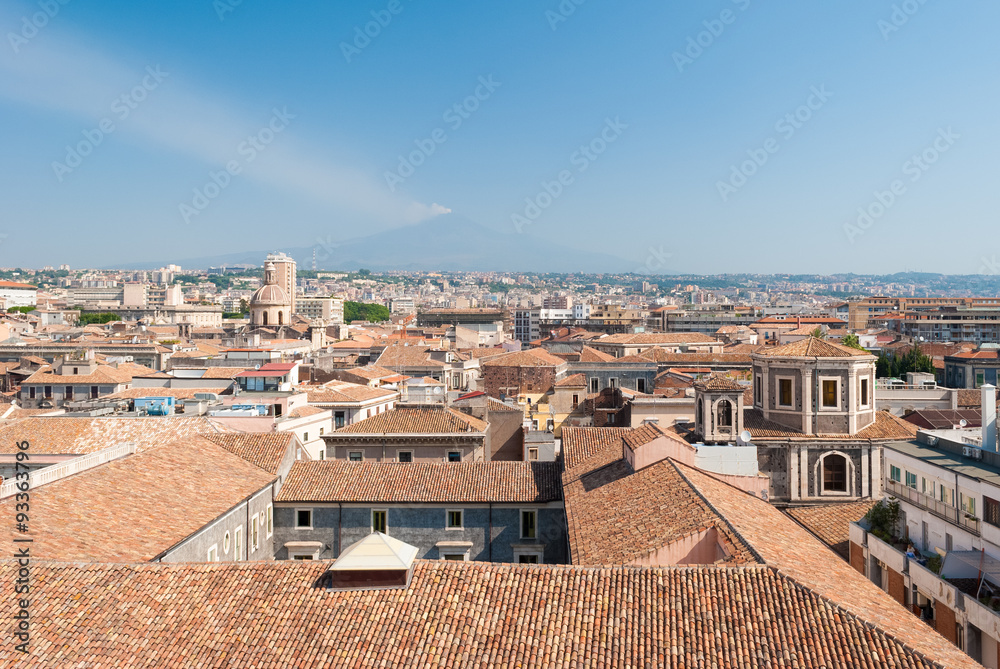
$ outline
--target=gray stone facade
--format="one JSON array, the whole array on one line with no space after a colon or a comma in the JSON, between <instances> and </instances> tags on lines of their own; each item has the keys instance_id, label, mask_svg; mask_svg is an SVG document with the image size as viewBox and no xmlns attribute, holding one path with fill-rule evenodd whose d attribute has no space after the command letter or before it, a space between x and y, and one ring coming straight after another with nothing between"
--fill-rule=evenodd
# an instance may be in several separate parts
<instances>
[{"instance_id":1,"label":"gray stone facade","mask_svg":"<svg viewBox=\"0 0 1000 669\"><path fill-rule=\"evenodd\" d=\"M296 503L279 503L275 510L275 558L289 559L292 553L310 553L315 559L335 559L344 548L368 535L372 530L372 510L386 510L388 535L419 548L418 559L443 559L446 554L473 561L517 562L523 554L537 554L539 562L557 564L569 561L564 507L561 502L542 504L448 504L441 503L376 505L372 504ZM537 515L535 539L522 537L521 510L534 510ZM297 509L311 509L312 527L308 529L296 528ZM462 525L460 529L447 528L449 511L462 511Z\"/></svg>"},{"instance_id":2,"label":"gray stone facade","mask_svg":"<svg viewBox=\"0 0 1000 669\"><path fill-rule=\"evenodd\" d=\"M271 484L164 553L158 561L167 562L206 562L209 558L209 550L215 546L216 561L271 560L275 555L274 543L275 529L272 515L269 522L269 512L273 514L273 489ZM257 535L257 547L253 545L252 525L256 525ZM241 537L237 548L237 532ZM160 522L169 522L169 519L160 519ZM227 534L229 538L227 548Z\"/></svg>"}]
</instances>

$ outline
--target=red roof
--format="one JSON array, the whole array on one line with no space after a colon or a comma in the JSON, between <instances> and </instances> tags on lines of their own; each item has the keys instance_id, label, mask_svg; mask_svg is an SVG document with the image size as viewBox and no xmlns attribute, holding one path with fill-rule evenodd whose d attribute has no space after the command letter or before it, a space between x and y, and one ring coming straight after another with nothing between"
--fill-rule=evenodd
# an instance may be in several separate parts
<instances>
[{"instance_id":1,"label":"red roof","mask_svg":"<svg viewBox=\"0 0 1000 669\"><path fill-rule=\"evenodd\" d=\"M0 288L16 288L33 289L37 289L37 286L31 284L12 282L10 281L0 280Z\"/></svg>"},{"instance_id":2,"label":"red roof","mask_svg":"<svg viewBox=\"0 0 1000 669\"><path fill-rule=\"evenodd\" d=\"M247 370L238 374L233 378L262 377L268 377L283 376L287 374L295 368L295 363L269 363L262 365L259 369L253 370Z\"/></svg>"}]
</instances>

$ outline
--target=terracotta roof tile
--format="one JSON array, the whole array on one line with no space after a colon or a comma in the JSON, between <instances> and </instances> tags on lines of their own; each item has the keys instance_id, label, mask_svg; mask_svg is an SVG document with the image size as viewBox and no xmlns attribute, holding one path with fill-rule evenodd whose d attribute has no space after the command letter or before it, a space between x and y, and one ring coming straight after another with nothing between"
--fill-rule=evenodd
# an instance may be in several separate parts
<instances>
[{"instance_id":1,"label":"terracotta roof tile","mask_svg":"<svg viewBox=\"0 0 1000 669\"><path fill-rule=\"evenodd\" d=\"M774 347L763 348L757 351L754 355L769 357L856 357L873 356L870 352L849 347L819 339L815 337L807 337L806 339Z\"/></svg>"},{"instance_id":2,"label":"terracotta roof tile","mask_svg":"<svg viewBox=\"0 0 1000 669\"><path fill-rule=\"evenodd\" d=\"M411 502L458 502L537 503L561 500L560 467L556 462L495 462L433 463L353 462L326 460L322 461L296 461L286 479L276 501L321 501L402 503Z\"/></svg>"},{"instance_id":3,"label":"terracotta roof tile","mask_svg":"<svg viewBox=\"0 0 1000 669\"><path fill-rule=\"evenodd\" d=\"M784 511L845 560L849 560L849 524L863 518L874 505L872 500L856 502L827 504L803 507L789 508Z\"/></svg>"},{"instance_id":4,"label":"terracotta roof tile","mask_svg":"<svg viewBox=\"0 0 1000 669\"><path fill-rule=\"evenodd\" d=\"M276 475L282 461L287 453L291 443L294 439L294 434L290 432L269 432L267 433L232 433L208 435L206 438L248 462L271 474Z\"/></svg>"},{"instance_id":5,"label":"terracotta roof tile","mask_svg":"<svg viewBox=\"0 0 1000 669\"><path fill-rule=\"evenodd\" d=\"M368 434L417 433L426 434L449 433L484 432L488 426L486 422L449 408L425 408L397 407L341 428L332 434Z\"/></svg>"},{"instance_id":6,"label":"terracotta roof tile","mask_svg":"<svg viewBox=\"0 0 1000 669\"><path fill-rule=\"evenodd\" d=\"M566 364L566 361L539 348L535 348L524 351L509 353L502 356L493 357L480 363L482 367L492 367L496 366L511 367L556 367Z\"/></svg>"},{"instance_id":7,"label":"terracotta roof tile","mask_svg":"<svg viewBox=\"0 0 1000 669\"><path fill-rule=\"evenodd\" d=\"M122 458L31 490L31 551L35 559L56 559L82 561L129 562L150 560L192 534L254 493L270 485L274 477L204 438L195 437L161 444L144 452ZM5 533L6 553L14 554L13 538L19 537L12 527ZM15 497L0 500L0 509L9 516L14 513Z\"/></svg>"},{"instance_id":8,"label":"terracotta roof tile","mask_svg":"<svg viewBox=\"0 0 1000 669\"><path fill-rule=\"evenodd\" d=\"M740 568L694 567L657 569L573 567L417 561L409 588L402 590L329 591L317 585L329 565L323 562L284 561L212 564L100 565L34 563L31 665L40 667L105 666L360 667L577 667L795 667L927 669L944 666L960 669L976 665L955 648L938 650L925 643L914 649L908 638L867 623L772 569L756 566ZM0 647L0 663L15 667L25 659L9 642ZM12 559L0 564L0 580L13 583L18 565ZM926 637L937 636L911 615Z\"/></svg>"},{"instance_id":9,"label":"terracotta roof tile","mask_svg":"<svg viewBox=\"0 0 1000 669\"><path fill-rule=\"evenodd\" d=\"M88 454L123 442L135 442L138 452L170 440L231 431L207 417L166 416L162 417L99 417L95 418L52 416L34 416L0 425L0 453L16 453L15 441L27 440L31 445L31 452L39 454Z\"/></svg>"}]
</instances>

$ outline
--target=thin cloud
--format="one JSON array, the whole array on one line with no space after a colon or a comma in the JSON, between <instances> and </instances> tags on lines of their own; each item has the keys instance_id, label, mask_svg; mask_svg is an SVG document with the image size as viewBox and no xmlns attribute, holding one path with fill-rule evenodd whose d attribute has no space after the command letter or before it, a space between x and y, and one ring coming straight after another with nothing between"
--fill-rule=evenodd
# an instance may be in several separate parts
<instances>
[{"instance_id":1,"label":"thin cloud","mask_svg":"<svg viewBox=\"0 0 1000 669\"><path fill-rule=\"evenodd\" d=\"M15 103L73 115L81 120L81 130L93 128L102 118L113 118L117 133L138 138L170 152L195 158L205 163L204 173L192 176L208 181L208 171L223 168L228 161L239 159L239 144L266 126L274 111L263 106L257 114L235 109L233 105L195 89L188 74L172 69L168 63L144 62L129 67L50 25L16 53L7 43L0 45L0 96ZM345 208L391 223L412 223L451 211L446 207L393 197L380 180L349 166L337 165L301 145L294 137L296 121L292 118L286 131L263 151L260 158L245 166L242 177L332 206ZM166 78L127 120L119 123L111 108L113 101L142 83L148 66L166 73ZM296 109L292 100L286 108L291 115L305 117L306 110ZM18 25L21 17L6 15L0 25ZM178 193L179 198L189 197L189 193Z\"/></svg>"}]
</instances>

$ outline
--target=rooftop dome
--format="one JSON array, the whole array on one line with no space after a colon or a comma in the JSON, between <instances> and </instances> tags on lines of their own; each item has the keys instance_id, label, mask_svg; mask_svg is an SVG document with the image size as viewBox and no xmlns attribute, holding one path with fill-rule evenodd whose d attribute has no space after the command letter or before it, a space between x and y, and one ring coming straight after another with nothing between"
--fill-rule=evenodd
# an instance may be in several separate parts
<instances>
[{"instance_id":1,"label":"rooftop dome","mask_svg":"<svg viewBox=\"0 0 1000 669\"><path fill-rule=\"evenodd\" d=\"M290 301L284 289L277 285L264 285L252 294L250 301L250 305L288 305Z\"/></svg>"},{"instance_id":2,"label":"rooftop dome","mask_svg":"<svg viewBox=\"0 0 1000 669\"><path fill-rule=\"evenodd\" d=\"M265 266L265 285L258 289L251 297L250 302L251 306L255 306L277 305L281 306L290 304L290 298L284 289L277 284L276 270L273 263L269 262Z\"/></svg>"}]
</instances>

